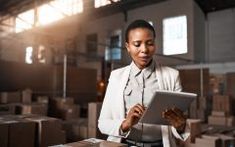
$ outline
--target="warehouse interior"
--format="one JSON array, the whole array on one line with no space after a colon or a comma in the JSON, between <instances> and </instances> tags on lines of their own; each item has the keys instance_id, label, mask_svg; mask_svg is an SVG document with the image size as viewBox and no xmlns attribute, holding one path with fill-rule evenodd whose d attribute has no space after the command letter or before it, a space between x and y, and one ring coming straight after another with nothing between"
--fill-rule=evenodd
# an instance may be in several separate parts
<instances>
[{"instance_id":1,"label":"warehouse interior","mask_svg":"<svg viewBox=\"0 0 235 147\"><path fill-rule=\"evenodd\" d=\"M130 64L131 60L125 46L125 37L124 33L128 24L137 19L143 19L149 22L156 31L156 38L157 52L153 55L161 64L175 68L179 71L183 91L197 94L196 100L192 102L187 111L188 118L192 120L189 140L185 147L230 147L235 146L235 23L235 0L123 0L0 0L0 138L0 147L23 147L70 146L75 147L81 144L88 146L97 142L103 147L116 146L125 146L124 144L104 141L108 137L99 131L97 124L105 93L111 71Z\"/></svg>"}]
</instances>

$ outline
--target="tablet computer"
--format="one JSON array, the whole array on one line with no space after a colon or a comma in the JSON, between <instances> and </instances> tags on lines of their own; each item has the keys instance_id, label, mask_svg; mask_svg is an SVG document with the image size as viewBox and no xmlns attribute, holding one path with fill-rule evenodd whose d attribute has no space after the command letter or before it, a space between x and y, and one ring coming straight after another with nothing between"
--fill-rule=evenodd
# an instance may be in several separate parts
<instances>
[{"instance_id":1,"label":"tablet computer","mask_svg":"<svg viewBox=\"0 0 235 147\"><path fill-rule=\"evenodd\" d=\"M193 93L181 92L163 91L156 91L153 96L149 104L139 122L141 122L149 124L170 125L169 124L163 117L162 119L162 113L165 109L169 108L176 107L180 109L184 112L187 111L190 106L191 102L196 99L197 95Z\"/></svg>"}]
</instances>

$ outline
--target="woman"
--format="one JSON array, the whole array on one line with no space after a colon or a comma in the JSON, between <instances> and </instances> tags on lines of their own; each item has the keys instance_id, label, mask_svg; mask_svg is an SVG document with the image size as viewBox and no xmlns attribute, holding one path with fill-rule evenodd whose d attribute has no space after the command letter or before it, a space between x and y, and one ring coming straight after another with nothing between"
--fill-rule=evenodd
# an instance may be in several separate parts
<instances>
[{"instance_id":1,"label":"woman","mask_svg":"<svg viewBox=\"0 0 235 147\"><path fill-rule=\"evenodd\" d=\"M156 51L156 47L154 42L155 38L155 30L149 23L143 20L136 20L128 26L125 34L126 48L132 59L132 63L125 67L112 71L110 77L99 119L98 126L102 133L109 135L108 140L113 141L126 143L130 145L136 144L142 146L175 146L176 140L181 140L182 142L188 138L189 134L185 132L186 120L181 111L175 108L170 109L163 113L163 117L168 120L173 127L167 127L156 125L142 124L138 122L144 112L150 101L154 91L158 90L181 91L181 87L179 78L179 74L177 70L167 67L160 66L153 57Z\"/></svg>"}]
</instances>

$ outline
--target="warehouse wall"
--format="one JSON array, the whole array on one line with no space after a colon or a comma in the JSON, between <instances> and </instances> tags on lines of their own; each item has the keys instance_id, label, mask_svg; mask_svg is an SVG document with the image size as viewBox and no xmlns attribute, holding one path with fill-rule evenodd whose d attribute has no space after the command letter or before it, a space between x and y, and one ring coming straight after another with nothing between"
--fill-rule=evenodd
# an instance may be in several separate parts
<instances>
[{"instance_id":1,"label":"warehouse wall","mask_svg":"<svg viewBox=\"0 0 235 147\"><path fill-rule=\"evenodd\" d=\"M109 36L113 30L119 29L124 31L127 24L136 19L144 19L152 21L157 33L156 32L157 53L162 54L162 20L167 17L170 17L182 15L186 15L188 20L188 36L189 40L188 43L189 53L182 55L177 55L177 57L185 58L186 59L195 60L194 49L194 41L198 38L204 38L200 36L205 34L201 33L198 35L194 35L194 18L197 14L196 13L194 17L194 5L195 5L194 1L184 0L171 0L163 2L154 4L131 10L127 12L127 22L124 21L125 17L124 14L119 14L97 20L86 22L86 24L81 26L85 31L88 30L87 34L92 32L98 34L99 38L99 42L105 44L106 40ZM182 60L177 60L158 56L157 58L162 62L166 64L181 64L186 62ZM124 48L123 53L123 60L122 64L128 64L130 60ZM100 55L104 54L105 47L99 46ZM199 47L204 46L203 42ZM182 2L185 5L182 8ZM200 24L202 19L199 18ZM80 48L85 48L85 45ZM83 42L85 41L83 37Z\"/></svg>"},{"instance_id":2,"label":"warehouse wall","mask_svg":"<svg viewBox=\"0 0 235 147\"><path fill-rule=\"evenodd\" d=\"M228 9L226 10L214 12L208 14L206 24L207 22L207 48L208 56L207 54L208 59L206 59L210 62L218 62L235 61L235 34L235 28L234 30L235 22L235 9Z\"/></svg>"},{"instance_id":3,"label":"warehouse wall","mask_svg":"<svg viewBox=\"0 0 235 147\"><path fill-rule=\"evenodd\" d=\"M193 32L193 8L194 2L191 0L171 0L159 3L148 6L143 7L129 11L127 18L127 22L125 22L125 18L123 13L121 13L102 18L98 19L91 20L83 18L80 19L86 20L83 24L77 21L73 21L78 24L72 24L68 25L69 23L65 21L57 22L61 25L47 27L51 29L46 29L46 31L40 31L40 33L49 33L53 37L65 38L69 38L77 36L77 46L79 46L79 52L85 52L85 39L87 34L94 33L98 33L98 42L105 44L107 39L113 31L119 29L123 31L125 28L126 24L130 22L135 19L142 18L152 21L157 31L157 36L158 52L162 54L162 18L176 16L185 14L188 18L188 23L189 29L188 30L189 41L188 45L189 49L189 53L182 56L185 58L194 59L193 46L193 39L194 41ZM99 55L103 55L105 47L103 46L98 46ZM123 56L125 61L129 61L126 55L125 50ZM64 41L60 41L61 44ZM61 40L59 39L53 39L56 40ZM182 8L182 3L184 5ZM59 45L62 46L64 45Z\"/></svg>"},{"instance_id":4,"label":"warehouse wall","mask_svg":"<svg viewBox=\"0 0 235 147\"><path fill-rule=\"evenodd\" d=\"M28 88L32 89L34 94L42 95L55 96L62 96L63 88L63 67L59 66L54 66L35 64L25 64L14 62L6 62L0 61L0 83L4 83L0 85L0 92L5 91L20 91ZM93 69L83 68L79 68L68 66L67 69L67 79L66 84L67 96L75 98L76 103L85 103L97 100L96 99L96 76L97 72Z\"/></svg>"},{"instance_id":5,"label":"warehouse wall","mask_svg":"<svg viewBox=\"0 0 235 147\"><path fill-rule=\"evenodd\" d=\"M131 21L138 18L141 18L153 21L156 31L156 41L158 49L158 53L162 54L163 52L162 47L163 49L163 38L162 34L163 34L162 30L163 30L162 26L163 26L162 22L164 18L177 16L181 15L185 15L187 16L188 30L188 53L186 54L181 55L177 55L177 57L180 57L193 60L194 59L193 44L194 39L193 32L193 17L194 13L193 8L194 2L190 0L168 0L170 1L165 1L158 4L153 5L144 7L130 11L129 14L129 21ZM178 64L183 62L184 64L184 61L176 60L170 59L172 58L167 58L157 57L161 61L166 64Z\"/></svg>"},{"instance_id":6,"label":"warehouse wall","mask_svg":"<svg viewBox=\"0 0 235 147\"><path fill-rule=\"evenodd\" d=\"M206 45L206 40L205 34L206 36L205 30L206 32L205 21L205 15L198 5L196 4L193 5L194 10L193 23L193 33L194 37L193 46L193 51L195 56L194 61L195 59L194 63L201 63L205 61L206 59L206 54L205 49Z\"/></svg>"},{"instance_id":7,"label":"warehouse wall","mask_svg":"<svg viewBox=\"0 0 235 147\"><path fill-rule=\"evenodd\" d=\"M46 45L51 50L52 54L63 54L65 50L69 50L67 43L70 39L75 41L74 47L78 53L86 53L86 35L94 33L97 33L98 37L98 55L99 57L104 56L105 45L112 32L119 29L124 32L126 25L135 19L143 18L153 22L155 28L157 33L156 44L157 42L158 53L162 54L162 20L167 17L182 15L187 15L188 21L188 45L189 51L187 54L175 56L198 62L202 62L206 61L211 62L235 61L233 49L235 45L234 39L235 33L234 29L235 19L233 19L235 14L234 9L232 9L210 13L205 17L202 11L193 0L169 0L162 2L127 11L127 21L125 21L125 17L123 13L114 14L101 18L86 18L86 16L79 15L70 17L66 19L44 27L34 29L33 31L24 32L13 39L5 40L7 41L1 40L2 49L0 54L2 60L24 61L25 48L29 45L32 45L39 42ZM100 77L100 66L101 62L99 59L95 62L86 60L86 57L79 56L76 60L78 66L88 66L92 68L98 69L98 77ZM159 60L166 64L189 64L185 61L176 59L157 56ZM123 65L128 64L130 60L125 49L123 49L123 61L118 64ZM62 57L58 56L56 60L60 60L62 62Z\"/></svg>"}]
</instances>

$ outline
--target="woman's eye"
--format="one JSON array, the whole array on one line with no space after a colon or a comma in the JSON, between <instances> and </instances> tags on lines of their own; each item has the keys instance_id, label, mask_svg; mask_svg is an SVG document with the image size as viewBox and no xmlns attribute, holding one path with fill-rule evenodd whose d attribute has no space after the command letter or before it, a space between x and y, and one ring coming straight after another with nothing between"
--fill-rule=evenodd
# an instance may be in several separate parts
<instances>
[{"instance_id":1,"label":"woman's eye","mask_svg":"<svg viewBox=\"0 0 235 147\"><path fill-rule=\"evenodd\" d=\"M135 43L134 44L135 47L140 47L141 44L137 42Z\"/></svg>"},{"instance_id":2,"label":"woman's eye","mask_svg":"<svg viewBox=\"0 0 235 147\"><path fill-rule=\"evenodd\" d=\"M147 42L148 47L149 46L153 46L155 44L151 41L149 42Z\"/></svg>"}]
</instances>

